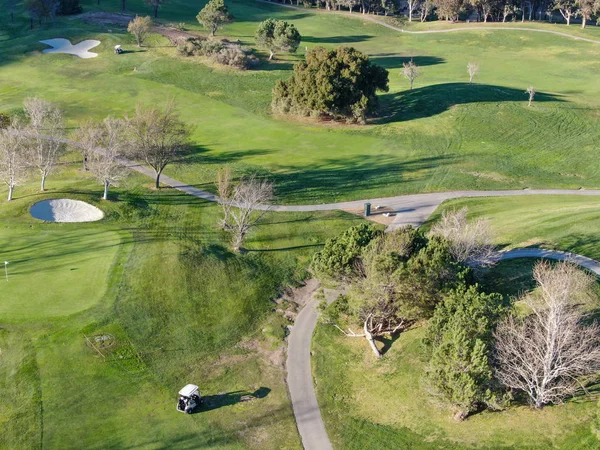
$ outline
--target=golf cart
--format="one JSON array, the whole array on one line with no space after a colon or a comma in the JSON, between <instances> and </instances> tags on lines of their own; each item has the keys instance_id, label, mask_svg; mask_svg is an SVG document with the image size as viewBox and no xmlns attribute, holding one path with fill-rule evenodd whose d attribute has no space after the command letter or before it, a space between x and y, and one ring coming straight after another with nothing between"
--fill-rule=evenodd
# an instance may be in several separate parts
<instances>
[{"instance_id":1,"label":"golf cart","mask_svg":"<svg viewBox=\"0 0 600 450\"><path fill-rule=\"evenodd\" d=\"M191 414L197 406L198 406L203 402L198 389L198 386L191 384L189 384L180 390L178 394L179 396L177 404L177 410L180 412Z\"/></svg>"},{"instance_id":2,"label":"golf cart","mask_svg":"<svg viewBox=\"0 0 600 450\"><path fill-rule=\"evenodd\" d=\"M115 45L114 50L115 54L122 54L123 52L123 48L122 50L121 45Z\"/></svg>"}]
</instances>

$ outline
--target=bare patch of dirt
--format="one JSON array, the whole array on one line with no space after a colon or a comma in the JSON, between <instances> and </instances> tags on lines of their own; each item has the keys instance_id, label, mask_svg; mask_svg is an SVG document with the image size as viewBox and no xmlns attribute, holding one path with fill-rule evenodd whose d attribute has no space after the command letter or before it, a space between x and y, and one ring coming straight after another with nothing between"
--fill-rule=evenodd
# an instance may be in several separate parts
<instances>
[{"instance_id":1,"label":"bare patch of dirt","mask_svg":"<svg viewBox=\"0 0 600 450\"><path fill-rule=\"evenodd\" d=\"M239 347L253 352L261 357L261 359L268 361L272 365L278 367L283 367L284 363L284 356L285 348L283 345L283 341L277 348L273 349L266 348L265 345L256 339L252 339L239 344Z\"/></svg>"},{"instance_id":2,"label":"bare patch of dirt","mask_svg":"<svg viewBox=\"0 0 600 450\"><path fill-rule=\"evenodd\" d=\"M482 178L500 182L507 181L511 180L511 178L501 174L490 172L481 172L471 171L473 172L465 171L461 170L462 173L478 178Z\"/></svg>"}]
</instances>

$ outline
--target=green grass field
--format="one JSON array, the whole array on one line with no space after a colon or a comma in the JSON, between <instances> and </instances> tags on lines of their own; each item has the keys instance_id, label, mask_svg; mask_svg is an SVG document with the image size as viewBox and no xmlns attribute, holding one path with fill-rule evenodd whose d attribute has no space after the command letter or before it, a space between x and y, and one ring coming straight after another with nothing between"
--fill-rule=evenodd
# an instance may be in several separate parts
<instances>
[{"instance_id":1,"label":"green grass field","mask_svg":"<svg viewBox=\"0 0 600 450\"><path fill-rule=\"evenodd\" d=\"M228 249L228 238L218 228L219 206L194 199L173 190L151 191L145 187L151 181L134 174L105 202L100 200L100 186L79 170L79 164L65 166L48 180L48 193L36 194L37 180L17 190L14 202L0 201L0 259L9 261L9 281L1 280L0 323L0 448L235 448L299 448L299 441L284 382L282 345L286 320L274 310L272 301L284 286L302 280L309 256L327 239L359 219L344 213L304 214L270 214L249 238L247 255L233 255ZM84 224L46 224L30 217L27 209L38 200L63 196L88 201L107 212L104 221ZM191 417L175 412L176 392L189 381L199 385L210 406ZM115 343L100 356L85 340L100 335L112 335ZM262 398L239 404L240 395L258 392Z\"/></svg>"},{"instance_id":2,"label":"green grass field","mask_svg":"<svg viewBox=\"0 0 600 450\"><path fill-rule=\"evenodd\" d=\"M500 412L484 412L476 414L463 423L456 423L448 412L431 401L421 380L426 360L422 343L424 328L420 327L402 334L393 344L383 360L376 362L363 339L348 339L331 326L319 325L313 343L316 356L313 365L316 381L317 393L329 434L338 448L363 449L374 448L454 449L471 448L495 449L504 448L535 449L556 448L565 449L594 449L599 445L593 426L600 408L597 393L538 411L523 405ZM470 218L488 217L499 246L507 248L533 246L571 251L595 258L600 256L600 243L597 238L600 231L599 199L562 196L534 196L527 198L488 198L455 200L444 203L432 217L426 227L437 220L443 210L468 207ZM514 297L534 287L531 273L535 260L513 260L500 263L482 275L482 284L485 289L502 293L508 297Z\"/></svg>"},{"instance_id":3,"label":"green grass field","mask_svg":"<svg viewBox=\"0 0 600 450\"><path fill-rule=\"evenodd\" d=\"M275 181L279 203L309 203L451 189L600 186L597 164L600 85L597 45L534 32L477 30L452 34L408 35L354 17L288 9L247 0L227 1L237 20L219 34L251 46L257 24L269 16L293 21L304 37L299 52L243 73L209 66L181 57L161 36L152 36L141 50L122 28L63 18L30 31L27 17L18 7L13 25L7 13L0 17L0 111L18 112L26 96L41 96L63 107L70 131L84 119L131 114L137 103L154 106L174 96L184 120L194 127L194 152L165 171L168 175L210 190L217 169L230 163L237 174L259 172ZM282 345L287 323L270 300L305 277L309 259L323 242L362 219L343 213L269 214L247 241L248 254L238 255L228 251L228 237L218 229L219 208L170 189L150 190L151 181L133 174L103 203L99 186L74 164L66 164L49 178L47 194L36 193L37 179L17 189L13 203L0 200L0 261L9 260L9 280L0 282L0 448L262 448L294 449L301 448L284 382ZM378 366L363 357L362 342L342 340L321 326L316 339L318 392L331 438L339 448L461 448L482 439L482 445L498 446L586 448L595 446L590 427L596 404L571 402L537 416L525 408L506 415L478 414L461 429L419 398L420 331L404 334ZM272 117L269 111L271 89L276 81L289 76L293 63L316 45L353 45L390 70L390 92L381 96L381 115L365 127L330 125ZM450 208L468 204L472 215L491 217L501 246L542 245L599 257L597 200L547 196L543 198L461 200L443 205ZM38 200L58 197L76 198L100 206L107 214L102 222L78 225L41 223L29 217L28 208ZM100 39L99 58L83 60L67 55L45 55L39 39ZM508 295L528 286L527 264L516 262L501 265L488 281ZM198 384L211 406L191 418L175 412L176 391L189 381ZM172 0L159 13L165 22L185 22L188 29L205 33L194 19L202 4ZM410 57L424 69L412 92L398 71ZM119 11L121 2L84 0L85 10ZM100 355L85 339L110 334L113 344ZM474 59L482 68L474 86L467 85L466 64ZM533 83L539 93L532 108L527 108L524 90ZM150 13L141 0L127 2L131 13ZM572 30L568 32L600 39L600 29ZM445 24L411 25L411 29L441 29ZM240 395L256 393L261 397L246 403L239 402ZM111 49L121 43L129 52L116 57ZM393 384L398 396L379 388ZM536 28L559 29L552 25L525 24Z\"/></svg>"},{"instance_id":4,"label":"green grass field","mask_svg":"<svg viewBox=\"0 0 600 450\"><path fill-rule=\"evenodd\" d=\"M41 95L61 104L73 126L85 118L132 113L136 103L154 104L174 95L186 121L194 126L196 149L183 164L167 168L167 174L209 188L217 167L227 161L240 173L253 171L269 175L276 184L280 203L307 203L459 188L599 187L595 162L598 149L598 102L600 87L597 57L598 45L547 34L519 31L480 31L409 36L354 17L293 10L246 0L229 2L237 21L225 27L219 34L252 45L257 22L273 15L293 21L305 38L297 56L282 55L280 60L246 72L222 70L179 57L163 38L153 37L140 52L134 47L132 38L115 26L85 25L78 20L60 19L55 27L45 26L30 33L23 17L6 31L0 45L0 100L3 109L17 110L26 95ZM276 80L288 76L292 63L302 57L302 49L318 45L333 46L353 45L390 70L390 92L381 96L381 116L367 127L348 127L298 123L276 118L269 115L270 93ZM73 39L96 38L102 41L99 58L84 61L67 55L44 55L39 39L60 36ZM200 6L174 0L160 13L166 22L185 22L188 29L202 31L194 18ZM398 71L411 56L423 71L412 92ZM474 86L467 85L466 63L471 60L478 62L482 68ZM525 90L532 83L538 92L533 108L527 108ZM118 42L134 52L116 57L110 50ZM148 11L138 0L128 3L132 12ZM117 1L100 5L102 9L119 9ZM597 37L600 33L593 26L582 33Z\"/></svg>"}]
</instances>

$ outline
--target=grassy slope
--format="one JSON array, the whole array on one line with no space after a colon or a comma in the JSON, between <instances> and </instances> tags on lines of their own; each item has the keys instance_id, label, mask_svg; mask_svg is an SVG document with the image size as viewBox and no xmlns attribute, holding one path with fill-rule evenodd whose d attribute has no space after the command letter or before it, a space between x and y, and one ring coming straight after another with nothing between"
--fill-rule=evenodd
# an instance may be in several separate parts
<instances>
[{"instance_id":1,"label":"grassy slope","mask_svg":"<svg viewBox=\"0 0 600 450\"><path fill-rule=\"evenodd\" d=\"M273 215L249 237L249 253L239 257L227 251L227 237L217 229L218 207L168 189L157 193L144 188L147 179L133 175L106 203L99 200L101 187L72 167L66 167L48 180L49 193L36 194L36 181L18 189L13 203L0 202L0 258L11 259L11 277L2 292L37 303L38 308L26 308L22 302L3 303L0 337L2 352L0 363L0 422L7 431L0 436L0 448L26 448L41 445L56 448L193 448L215 446L221 448L298 448L299 442L283 379L280 349L286 321L273 313L271 300L284 284L299 279L312 251L326 239L359 219L342 213ZM108 213L104 221L80 226L40 223L28 216L28 207L39 199L66 196L97 204ZM175 413L175 393L187 382L199 383L211 406L206 411L190 417ZM84 336L110 333L117 338L105 361L86 345ZM240 393L267 392L264 397L249 403L238 403ZM102 248L116 239L121 243L115 247ZM17 282L26 273L28 284ZM35 251L26 245L36 244Z\"/></svg>"},{"instance_id":2,"label":"grassy slope","mask_svg":"<svg viewBox=\"0 0 600 450\"><path fill-rule=\"evenodd\" d=\"M471 417L464 423L456 424L447 412L422 399L429 398L421 380L424 363L423 350L421 346L422 328L405 333L395 342L382 361L374 361L363 340L351 340L340 336L336 330L326 326L319 326L313 343L316 354L314 369L317 381L317 392L329 432L339 448L379 448L383 446L421 449L438 448L535 448L590 449L599 447L591 425L598 412L596 393L587 401L569 401L565 405L546 408L540 412L520 407L497 413L484 412ZM434 222L443 209L468 206L470 217L487 217L496 233L498 244L513 247L533 245L572 251L596 258L600 256L598 200L587 198L534 196L526 199L520 198L458 200L445 203L430 221ZM532 262L515 260L500 264L484 277L485 287L513 296L532 287L531 276Z\"/></svg>"},{"instance_id":3,"label":"grassy slope","mask_svg":"<svg viewBox=\"0 0 600 450\"><path fill-rule=\"evenodd\" d=\"M149 49L116 57L109 51L116 42L132 48L133 40L116 29L63 20L54 29L46 27L30 36L23 31L8 33L0 48L4 62L0 68L0 99L5 109L18 108L23 97L37 93L61 103L73 124L85 116L130 113L136 102L156 103L175 95L185 118L196 126L197 149L185 164L170 167L166 172L191 183L208 186L216 168L227 161L240 172L251 170L270 174L277 184L281 202L312 202L445 189L541 186L586 187L599 186L594 161L598 147L597 102L600 83L597 77L596 45L538 33L481 31L435 35L405 35L353 18L287 9L248 1L229 3L237 20L221 32L251 45L257 22L272 15L292 20L304 36L303 46L353 44L390 70L390 93L381 96L383 115L374 126L352 128L300 125L269 117L270 90L277 79L289 76L290 63L301 57L282 56L278 63L261 65L260 70L241 73L207 67L191 60L177 57L162 39L152 38ZM99 37L101 58L81 61L66 55L41 55L38 40L59 35L76 39ZM200 5L176 1L166 5L162 14L167 21L185 21L189 28L199 30L193 19ZM408 92L398 69L411 56L423 69L423 76L417 80L415 90ZM476 60L482 68L477 87L464 85L467 61ZM532 83L540 93L533 108L526 108L524 90ZM130 3L131 10L142 11L146 8L136 1ZM103 4L101 8L118 9L117 2ZM567 76L577 86L565 84Z\"/></svg>"}]
</instances>

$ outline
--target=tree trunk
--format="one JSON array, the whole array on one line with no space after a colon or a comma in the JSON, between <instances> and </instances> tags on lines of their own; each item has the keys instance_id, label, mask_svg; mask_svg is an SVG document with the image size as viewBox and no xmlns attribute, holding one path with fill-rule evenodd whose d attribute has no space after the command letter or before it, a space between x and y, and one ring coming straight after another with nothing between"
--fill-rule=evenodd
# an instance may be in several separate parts
<instances>
[{"instance_id":1,"label":"tree trunk","mask_svg":"<svg viewBox=\"0 0 600 450\"><path fill-rule=\"evenodd\" d=\"M411 79L410 82L410 90L414 89L413 88L413 84L414 80Z\"/></svg>"},{"instance_id":2,"label":"tree trunk","mask_svg":"<svg viewBox=\"0 0 600 450\"><path fill-rule=\"evenodd\" d=\"M107 199L110 183L105 181L104 184L104 191L102 199L105 200L109 199L108 198Z\"/></svg>"},{"instance_id":3,"label":"tree trunk","mask_svg":"<svg viewBox=\"0 0 600 450\"><path fill-rule=\"evenodd\" d=\"M160 189L160 178L162 171L162 169L158 171L156 171L155 187L157 190Z\"/></svg>"},{"instance_id":4,"label":"tree trunk","mask_svg":"<svg viewBox=\"0 0 600 450\"><path fill-rule=\"evenodd\" d=\"M272 50L269 50L270 53L269 60L270 61L273 59L274 53Z\"/></svg>"},{"instance_id":5,"label":"tree trunk","mask_svg":"<svg viewBox=\"0 0 600 450\"><path fill-rule=\"evenodd\" d=\"M158 18L158 4L155 4L154 9L154 18Z\"/></svg>"},{"instance_id":6,"label":"tree trunk","mask_svg":"<svg viewBox=\"0 0 600 450\"><path fill-rule=\"evenodd\" d=\"M370 346L377 358L380 359L382 356L379 350L376 346L372 335L369 331L367 325L371 317L372 316L368 316L364 323L364 329L365 337L369 343Z\"/></svg>"},{"instance_id":7,"label":"tree trunk","mask_svg":"<svg viewBox=\"0 0 600 450\"><path fill-rule=\"evenodd\" d=\"M409 22L412 22L413 11L412 10L411 5L409 5Z\"/></svg>"},{"instance_id":8,"label":"tree trunk","mask_svg":"<svg viewBox=\"0 0 600 450\"><path fill-rule=\"evenodd\" d=\"M46 176L47 175L43 174L41 180L41 191L44 192L45 190L45 184Z\"/></svg>"},{"instance_id":9,"label":"tree trunk","mask_svg":"<svg viewBox=\"0 0 600 450\"><path fill-rule=\"evenodd\" d=\"M570 21L571 17L569 14L566 19L567 20L567 24L565 25L570 26Z\"/></svg>"},{"instance_id":10,"label":"tree trunk","mask_svg":"<svg viewBox=\"0 0 600 450\"><path fill-rule=\"evenodd\" d=\"M13 197L14 185L10 184L12 185L9 185L8 197L7 200L10 201L11 201Z\"/></svg>"},{"instance_id":11,"label":"tree trunk","mask_svg":"<svg viewBox=\"0 0 600 450\"><path fill-rule=\"evenodd\" d=\"M586 26L586 18L584 14L582 17L582 27L580 28L584 29Z\"/></svg>"},{"instance_id":12,"label":"tree trunk","mask_svg":"<svg viewBox=\"0 0 600 450\"><path fill-rule=\"evenodd\" d=\"M123 12L126 11L126 0L122 0L122 10Z\"/></svg>"}]
</instances>

